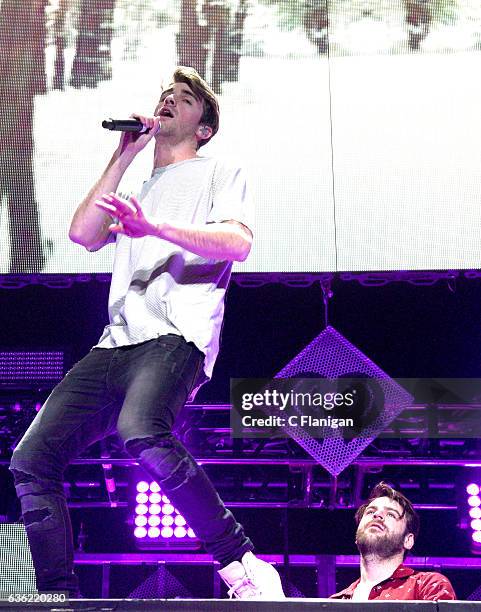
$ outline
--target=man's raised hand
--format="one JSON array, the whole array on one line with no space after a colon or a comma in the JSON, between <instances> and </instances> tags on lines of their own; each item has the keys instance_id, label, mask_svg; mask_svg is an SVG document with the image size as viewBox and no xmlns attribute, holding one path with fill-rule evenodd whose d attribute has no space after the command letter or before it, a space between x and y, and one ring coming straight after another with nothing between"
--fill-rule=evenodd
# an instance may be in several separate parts
<instances>
[{"instance_id":1,"label":"man's raised hand","mask_svg":"<svg viewBox=\"0 0 481 612\"><path fill-rule=\"evenodd\" d=\"M127 200L113 193L105 194L94 203L113 218L115 222L109 226L109 230L114 233L121 233L133 238L139 238L150 235L156 235L158 227L153 222L146 218L137 199L133 195Z\"/></svg>"}]
</instances>

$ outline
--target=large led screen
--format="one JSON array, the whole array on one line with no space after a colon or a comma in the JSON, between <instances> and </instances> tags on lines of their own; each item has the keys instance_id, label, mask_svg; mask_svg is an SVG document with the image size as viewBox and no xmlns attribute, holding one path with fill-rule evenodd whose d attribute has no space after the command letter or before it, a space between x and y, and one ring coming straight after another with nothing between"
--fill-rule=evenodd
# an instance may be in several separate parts
<instances>
[{"instance_id":1,"label":"large led screen","mask_svg":"<svg viewBox=\"0 0 481 612\"><path fill-rule=\"evenodd\" d=\"M223 158L245 167L256 210L254 247L248 260L233 269L245 272L302 272L481 268L481 152L481 7L478 0L133 0L0 0L0 135L1 191L0 218L0 273L103 273L111 271L113 244L91 254L67 239L72 213L104 169L117 143L118 135L101 129L102 119L152 113L163 84L168 84L175 65L192 65L218 93L221 107L220 133L199 153ZM152 171L152 147L139 154L118 190L136 194Z\"/></svg>"}]
</instances>

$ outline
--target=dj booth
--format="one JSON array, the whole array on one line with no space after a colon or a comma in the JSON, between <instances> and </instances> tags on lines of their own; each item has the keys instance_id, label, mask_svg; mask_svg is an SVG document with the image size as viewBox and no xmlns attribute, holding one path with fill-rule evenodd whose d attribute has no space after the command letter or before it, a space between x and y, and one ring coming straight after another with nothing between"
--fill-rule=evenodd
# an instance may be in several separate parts
<instances>
[{"instance_id":1,"label":"dj booth","mask_svg":"<svg viewBox=\"0 0 481 612\"><path fill-rule=\"evenodd\" d=\"M219 612L235 610L258 612L271 612L321 610L328 612L354 611L359 612L380 611L393 612L457 612L481 609L481 601L443 601L435 602L403 601L391 602L383 601L357 602L319 598L294 597L274 602L219 599L220 589L213 589L214 597L202 599L190 598L183 595L181 583L177 583L179 588L170 591L172 595L167 598L152 597L110 598L110 573L115 566L123 571L118 577L127 581L130 574L135 573L134 568L141 564L144 568L157 567L157 576L163 573L165 579L167 564L177 565L182 562L182 555L142 555L142 561L135 559L136 555L114 555L101 557L87 554L76 554L77 571L84 565L100 570L102 577L102 599L78 599L68 601L59 594L41 594L36 591L34 570L24 526L18 523L10 524L0 524L0 610L20 609L37 610L88 610L93 612L158 610L172 612L189 610L195 612L219 610ZM190 571L195 574L194 568L208 567L219 581L217 571L208 555L195 555L190 557ZM305 572L309 559L292 557L293 563ZM282 559L271 556L270 560L278 564ZM321 571L324 566L318 565L317 571ZM477 564L473 564L473 570L477 570Z\"/></svg>"},{"instance_id":2,"label":"dj booth","mask_svg":"<svg viewBox=\"0 0 481 612\"><path fill-rule=\"evenodd\" d=\"M41 611L82 610L92 612L106 612L135 611L139 612L156 610L168 612L188 611L197 612L211 611L226 612L238 611L247 612L308 612L312 611L337 612L460 612L474 610L481 611L481 602L452 601L448 602L428 602L410 601L389 602L383 601L359 602L319 599L289 599L281 602L234 600L178 600L174 599L136 600L86 600L74 600L64 604L17 604L18 608ZM0 610L15 609L12 604L0 603Z\"/></svg>"}]
</instances>

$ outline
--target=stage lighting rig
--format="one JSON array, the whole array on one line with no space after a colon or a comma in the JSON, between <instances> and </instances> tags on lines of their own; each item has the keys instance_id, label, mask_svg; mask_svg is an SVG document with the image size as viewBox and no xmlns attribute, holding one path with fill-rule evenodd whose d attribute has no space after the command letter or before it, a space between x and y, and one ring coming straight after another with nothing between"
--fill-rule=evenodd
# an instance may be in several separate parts
<instances>
[{"instance_id":1,"label":"stage lighting rig","mask_svg":"<svg viewBox=\"0 0 481 612\"><path fill-rule=\"evenodd\" d=\"M196 549L200 547L200 543L192 529L187 524L185 519L172 504L169 499L161 490L157 482L153 481L140 480L136 482L135 491L134 527L133 534L136 540L136 546L141 549L169 550L178 549Z\"/></svg>"}]
</instances>

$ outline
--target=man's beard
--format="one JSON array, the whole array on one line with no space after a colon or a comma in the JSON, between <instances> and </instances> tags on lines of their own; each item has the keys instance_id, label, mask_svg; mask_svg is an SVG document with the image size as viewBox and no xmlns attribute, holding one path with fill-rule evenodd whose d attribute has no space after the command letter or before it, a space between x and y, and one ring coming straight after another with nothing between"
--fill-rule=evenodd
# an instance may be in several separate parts
<instances>
[{"instance_id":1,"label":"man's beard","mask_svg":"<svg viewBox=\"0 0 481 612\"><path fill-rule=\"evenodd\" d=\"M364 529L360 532L358 527L356 534L356 543L361 556L365 557L371 555L377 556L382 559L387 559L396 555L404 552L404 544L405 534L391 534L386 530L382 532L371 532Z\"/></svg>"}]
</instances>

